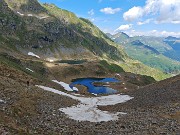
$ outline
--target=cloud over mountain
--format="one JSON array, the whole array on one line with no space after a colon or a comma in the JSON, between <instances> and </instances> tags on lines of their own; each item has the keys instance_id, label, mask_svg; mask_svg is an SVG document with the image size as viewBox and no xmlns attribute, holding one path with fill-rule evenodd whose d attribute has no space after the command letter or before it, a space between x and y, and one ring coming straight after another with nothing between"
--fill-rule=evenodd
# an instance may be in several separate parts
<instances>
[{"instance_id":1,"label":"cloud over mountain","mask_svg":"<svg viewBox=\"0 0 180 135\"><path fill-rule=\"evenodd\" d=\"M146 31L142 31L130 30L125 32L127 33L127 34L131 36L144 36L142 35L149 36L162 37L166 37L171 36L180 37L180 32L164 31L166 30L162 31L154 30Z\"/></svg>"},{"instance_id":2,"label":"cloud over mountain","mask_svg":"<svg viewBox=\"0 0 180 135\"><path fill-rule=\"evenodd\" d=\"M145 6L143 7L135 6L127 11L123 15L124 20L132 22L130 21L132 21L140 19L142 17L150 15L154 17L156 23L172 23L176 24L180 23L180 0L147 0Z\"/></svg>"},{"instance_id":3,"label":"cloud over mountain","mask_svg":"<svg viewBox=\"0 0 180 135\"><path fill-rule=\"evenodd\" d=\"M118 28L114 31L123 31L128 30L132 28L132 24L125 24L127 25L122 25Z\"/></svg>"}]
</instances>

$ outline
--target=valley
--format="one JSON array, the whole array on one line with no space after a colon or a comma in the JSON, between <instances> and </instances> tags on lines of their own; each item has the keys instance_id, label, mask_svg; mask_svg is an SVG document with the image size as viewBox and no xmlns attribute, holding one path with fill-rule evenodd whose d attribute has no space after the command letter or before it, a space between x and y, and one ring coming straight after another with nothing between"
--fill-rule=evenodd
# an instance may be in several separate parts
<instances>
[{"instance_id":1,"label":"valley","mask_svg":"<svg viewBox=\"0 0 180 135\"><path fill-rule=\"evenodd\" d=\"M168 37L166 38L161 37L145 36L140 36L130 37L126 34L122 32L116 34L115 35L107 34L114 42L118 43L121 45L123 45L126 52L131 58L141 61L144 64L149 66L160 70L167 73L175 74L179 74L180 67L180 63L178 59L179 55L179 46L179 42L178 38Z\"/></svg>"},{"instance_id":2,"label":"valley","mask_svg":"<svg viewBox=\"0 0 180 135\"><path fill-rule=\"evenodd\" d=\"M180 87L180 77L179 73L180 63L165 54L167 50L172 51L173 45L161 44L163 42L158 42L156 48L154 44L148 43L148 38L141 41L140 37L136 37L130 38L126 33L119 33L116 35L106 34L103 32L89 20L84 18L78 17L72 12L62 9L53 4L44 3L40 3L36 0L0 0L0 134L5 135L17 135L21 134L34 135L49 135L77 135L114 134L112 135L127 134L178 134L180 130L179 127L180 119L179 115ZM170 37L165 40L176 42L174 38Z\"/></svg>"}]
</instances>

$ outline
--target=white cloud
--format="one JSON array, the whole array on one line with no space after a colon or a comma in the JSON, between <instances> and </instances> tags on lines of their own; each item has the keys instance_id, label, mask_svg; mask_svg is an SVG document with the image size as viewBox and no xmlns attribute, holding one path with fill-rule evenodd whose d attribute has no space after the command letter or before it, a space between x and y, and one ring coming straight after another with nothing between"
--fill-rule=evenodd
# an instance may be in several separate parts
<instances>
[{"instance_id":1,"label":"white cloud","mask_svg":"<svg viewBox=\"0 0 180 135\"><path fill-rule=\"evenodd\" d=\"M153 30L149 31L141 31L129 30L131 31L126 31L126 33L130 36L149 36L164 37L171 36L180 37L180 32L176 32L164 31Z\"/></svg>"},{"instance_id":2,"label":"white cloud","mask_svg":"<svg viewBox=\"0 0 180 135\"><path fill-rule=\"evenodd\" d=\"M123 31L128 30L132 28L132 24L125 24L127 25L122 25L118 28L114 31Z\"/></svg>"},{"instance_id":3,"label":"white cloud","mask_svg":"<svg viewBox=\"0 0 180 135\"><path fill-rule=\"evenodd\" d=\"M150 23L150 21L154 20L152 19L148 19L144 21L141 21L137 22L137 25L142 25Z\"/></svg>"},{"instance_id":4,"label":"white cloud","mask_svg":"<svg viewBox=\"0 0 180 135\"><path fill-rule=\"evenodd\" d=\"M118 8L114 8L114 9L110 7L106 7L108 8L104 8L99 11L106 14L114 14L120 11L122 9Z\"/></svg>"},{"instance_id":5,"label":"white cloud","mask_svg":"<svg viewBox=\"0 0 180 135\"><path fill-rule=\"evenodd\" d=\"M124 20L128 21L132 21L137 19L141 17L142 17L143 13L143 9L140 7L134 7L128 10L128 11L123 14L123 16Z\"/></svg>"},{"instance_id":6,"label":"white cloud","mask_svg":"<svg viewBox=\"0 0 180 135\"><path fill-rule=\"evenodd\" d=\"M90 9L92 10L88 11L88 14L92 16L93 14L94 16L94 9Z\"/></svg>"},{"instance_id":7,"label":"white cloud","mask_svg":"<svg viewBox=\"0 0 180 135\"><path fill-rule=\"evenodd\" d=\"M129 21L133 21L140 18L144 16L146 16L150 15L155 17L156 23L172 23L176 24L180 23L180 0L147 0L145 6L143 7L134 7L130 9L126 12L123 15L124 20Z\"/></svg>"}]
</instances>

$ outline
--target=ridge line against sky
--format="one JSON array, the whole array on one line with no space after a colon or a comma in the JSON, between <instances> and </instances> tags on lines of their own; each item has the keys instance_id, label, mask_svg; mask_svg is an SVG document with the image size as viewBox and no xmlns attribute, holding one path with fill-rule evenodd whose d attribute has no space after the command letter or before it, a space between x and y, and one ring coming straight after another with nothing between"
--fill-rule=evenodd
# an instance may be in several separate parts
<instances>
[{"instance_id":1,"label":"ridge line against sky","mask_svg":"<svg viewBox=\"0 0 180 135\"><path fill-rule=\"evenodd\" d=\"M41 3L52 3L56 5L60 8L68 10L75 13L79 17L83 17L89 19L103 31L106 33L110 33L112 34L117 32L122 31L126 33L131 36L139 35L154 36L173 36L180 37L180 0L82 0L40 0Z\"/></svg>"}]
</instances>

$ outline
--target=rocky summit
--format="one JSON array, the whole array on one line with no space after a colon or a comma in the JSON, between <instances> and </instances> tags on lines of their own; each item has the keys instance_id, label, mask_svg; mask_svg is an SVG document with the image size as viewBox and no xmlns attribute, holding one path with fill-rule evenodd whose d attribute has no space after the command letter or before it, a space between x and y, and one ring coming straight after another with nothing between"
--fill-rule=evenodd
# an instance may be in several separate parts
<instances>
[{"instance_id":1,"label":"rocky summit","mask_svg":"<svg viewBox=\"0 0 180 135\"><path fill-rule=\"evenodd\" d=\"M34 135L102 135L100 134L125 135L180 134L180 114L179 109L180 93L180 75L170 72L166 72L160 68L154 67L140 60L134 59L128 53L127 48L124 47L125 40L132 38L124 33L119 33L115 35L118 41L122 41L122 45L113 40L113 35L104 33L88 19L78 17L73 13L60 8L53 4L44 3L40 3L36 0L0 0L0 135L19 135L21 134ZM163 57L160 51L149 46L138 39L132 41L128 46L140 47L145 51L154 53ZM170 37L165 40L174 40L174 38ZM117 38L122 35L121 39Z\"/></svg>"}]
</instances>

